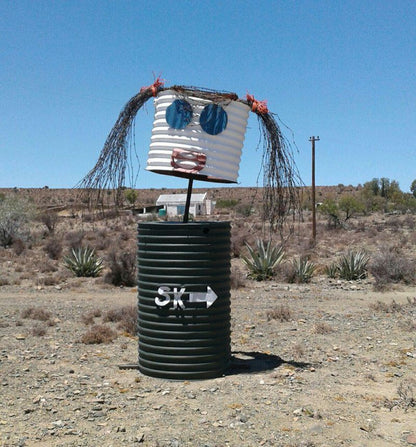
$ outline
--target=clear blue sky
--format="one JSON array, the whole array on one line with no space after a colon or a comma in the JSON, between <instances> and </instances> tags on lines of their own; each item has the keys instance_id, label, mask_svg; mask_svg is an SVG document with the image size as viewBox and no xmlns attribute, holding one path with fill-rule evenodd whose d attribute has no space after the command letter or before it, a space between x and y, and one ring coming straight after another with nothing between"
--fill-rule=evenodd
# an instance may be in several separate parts
<instances>
[{"instance_id":1,"label":"clear blue sky","mask_svg":"<svg viewBox=\"0 0 416 447\"><path fill-rule=\"evenodd\" d=\"M397 180L402 190L407 192L416 175L416 1L412 0L240 1L173 1L0 0L0 187L72 187L94 166L107 136L125 103L144 86L153 83L153 73L162 75L168 85L181 84L233 91L242 97L249 91L259 99L267 99L269 108L292 130L297 148L295 159L304 183L310 185L311 147L308 137L319 134L320 140L316 145L316 185L360 184L379 176ZM152 124L153 105L150 100L136 118L136 147L143 160L136 187L186 187L186 180L150 173L144 170ZM256 151L259 135L256 117L251 113L238 180L241 186L255 186L262 152ZM196 182L195 188L216 185Z\"/></svg>"}]
</instances>

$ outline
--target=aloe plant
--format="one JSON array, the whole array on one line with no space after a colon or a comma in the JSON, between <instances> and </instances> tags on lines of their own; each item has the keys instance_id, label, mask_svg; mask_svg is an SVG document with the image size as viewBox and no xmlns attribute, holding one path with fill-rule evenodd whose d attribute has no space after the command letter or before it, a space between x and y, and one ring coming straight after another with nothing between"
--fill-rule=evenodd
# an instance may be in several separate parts
<instances>
[{"instance_id":1,"label":"aloe plant","mask_svg":"<svg viewBox=\"0 0 416 447\"><path fill-rule=\"evenodd\" d=\"M357 280L365 278L367 275L367 265L369 261L369 257L364 250L358 251L350 251L346 254L341 257L338 264L339 271L339 275L341 279L350 280Z\"/></svg>"},{"instance_id":2,"label":"aloe plant","mask_svg":"<svg viewBox=\"0 0 416 447\"><path fill-rule=\"evenodd\" d=\"M103 268L103 260L96 255L94 249L87 247L81 247L76 249L72 249L71 254L63 258L64 266L72 272L78 277L97 277L101 272Z\"/></svg>"},{"instance_id":3,"label":"aloe plant","mask_svg":"<svg viewBox=\"0 0 416 447\"><path fill-rule=\"evenodd\" d=\"M326 269L324 270L327 276L332 279L336 278L339 273L339 265L335 262L334 262L324 268Z\"/></svg>"},{"instance_id":4,"label":"aloe plant","mask_svg":"<svg viewBox=\"0 0 416 447\"><path fill-rule=\"evenodd\" d=\"M292 261L292 266L289 277L289 282L305 283L309 283L316 269L316 265L311 261L310 261L305 257L301 257Z\"/></svg>"},{"instance_id":5,"label":"aloe plant","mask_svg":"<svg viewBox=\"0 0 416 447\"><path fill-rule=\"evenodd\" d=\"M271 241L269 241L265 244L262 240L257 240L254 248L247 243L245 243L248 251L248 256L242 256L242 260L249 270L249 277L259 281L271 278L274 274L274 270L282 261L284 257L284 251L282 246L272 245Z\"/></svg>"}]
</instances>

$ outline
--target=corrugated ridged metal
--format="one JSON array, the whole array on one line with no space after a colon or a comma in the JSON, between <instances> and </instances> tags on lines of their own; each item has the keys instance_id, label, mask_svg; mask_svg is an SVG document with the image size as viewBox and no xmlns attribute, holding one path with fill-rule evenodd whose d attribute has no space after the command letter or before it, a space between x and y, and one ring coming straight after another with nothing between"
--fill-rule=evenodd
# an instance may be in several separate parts
<instances>
[{"instance_id":1,"label":"corrugated ridged metal","mask_svg":"<svg viewBox=\"0 0 416 447\"><path fill-rule=\"evenodd\" d=\"M203 109L211 101L194 97L186 97L187 101L191 103L193 111L192 120L186 128L182 129L170 128L166 120L166 109L176 99L181 98L176 91L167 90L158 94L155 100L155 115L146 169L154 172L182 176L188 176L183 171L174 167L171 162L173 151L177 149L205 155L206 161L204 168L191 174L197 179L202 180L230 183L237 182L240 161L249 112L249 106L238 101L232 101L223 105L228 117L227 127L219 135L210 135L203 131L199 123L199 118Z\"/></svg>"},{"instance_id":2,"label":"corrugated ridged metal","mask_svg":"<svg viewBox=\"0 0 416 447\"><path fill-rule=\"evenodd\" d=\"M230 222L177 223L163 222L151 222L138 224L138 280L139 368L142 373L154 377L183 380L190 379L205 379L221 376L228 367L230 357ZM211 288L218 297L209 308L205 302L189 302L190 295L207 291L207 287ZM169 289L170 303L164 306L158 306L155 301L156 297L162 298L157 291L162 286ZM179 306L175 310L173 302L173 290L185 289L181 297L184 309Z\"/></svg>"}]
</instances>

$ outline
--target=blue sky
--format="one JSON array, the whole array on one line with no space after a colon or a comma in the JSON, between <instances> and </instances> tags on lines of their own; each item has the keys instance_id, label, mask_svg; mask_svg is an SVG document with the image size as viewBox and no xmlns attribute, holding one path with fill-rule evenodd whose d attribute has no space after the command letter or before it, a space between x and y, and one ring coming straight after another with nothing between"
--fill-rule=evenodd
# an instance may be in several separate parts
<instances>
[{"instance_id":1,"label":"blue sky","mask_svg":"<svg viewBox=\"0 0 416 447\"><path fill-rule=\"evenodd\" d=\"M252 1L173 1L11 0L0 0L0 187L73 187L95 164L107 136L125 103L144 86L153 83L153 74L162 75L168 85L181 84L233 91L243 98L248 91L260 99L267 99L269 107L292 131L285 130L285 135L296 143L295 160L304 183L310 185L311 147L309 136L320 135L320 141L316 145L316 185L359 184L378 176L398 180L402 190L407 192L416 175L415 163L416 153L416 2L412 0ZM187 187L186 180L144 171L152 124L153 106L150 101L136 117L135 139L142 166L135 187ZM240 167L239 186L254 186L260 169L261 149L257 150L259 132L255 116L251 113ZM216 185L196 182L195 187L212 187Z\"/></svg>"}]
</instances>

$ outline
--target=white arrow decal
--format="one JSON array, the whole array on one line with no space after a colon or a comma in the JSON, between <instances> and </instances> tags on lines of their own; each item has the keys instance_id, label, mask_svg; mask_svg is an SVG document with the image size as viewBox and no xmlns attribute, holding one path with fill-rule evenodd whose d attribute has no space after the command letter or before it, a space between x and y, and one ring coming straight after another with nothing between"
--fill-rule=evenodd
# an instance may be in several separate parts
<instances>
[{"instance_id":1,"label":"white arrow decal","mask_svg":"<svg viewBox=\"0 0 416 447\"><path fill-rule=\"evenodd\" d=\"M215 302L218 297L217 295L210 286L207 286L207 292L190 292L189 295L189 302L206 302L208 308Z\"/></svg>"}]
</instances>

